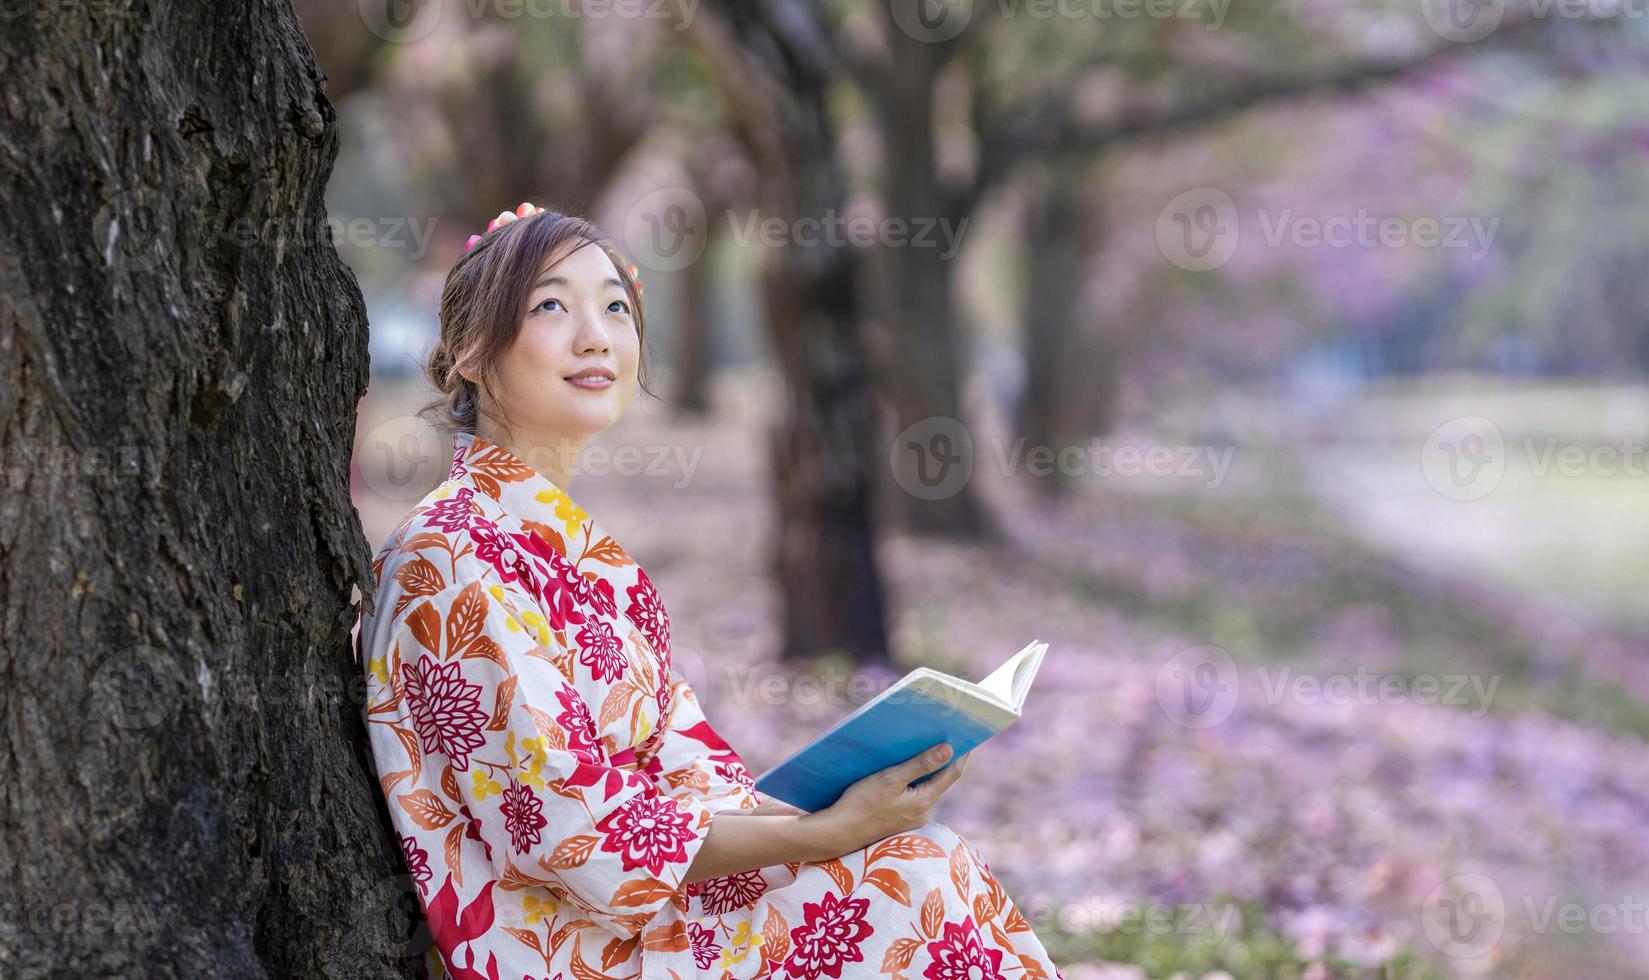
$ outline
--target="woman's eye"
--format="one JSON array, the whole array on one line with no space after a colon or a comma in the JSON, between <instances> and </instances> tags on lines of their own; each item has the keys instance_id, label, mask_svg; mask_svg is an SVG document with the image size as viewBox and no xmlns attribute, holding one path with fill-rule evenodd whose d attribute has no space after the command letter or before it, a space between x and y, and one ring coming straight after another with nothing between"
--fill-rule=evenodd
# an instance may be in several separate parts
<instances>
[{"instance_id":1,"label":"woman's eye","mask_svg":"<svg viewBox=\"0 0 1649 980\"><path fill-rule=\"evenodd\" d=\"M624 300L614 300L609 306L609 310L616 306L619 312L630 313L630 308L628 302Z\"/></svg>"},{"instance_id":2,"label":"woman's eye","mask_svg":"<svg viewBox=\"0 0 1649 980\"><path fill-rule=\"evenodd\" d=\"M559 304L560 300L552 297L541 302L534 307L534 311L543 310L547 311L548 304Z\"/></svg>"}]
</instances>

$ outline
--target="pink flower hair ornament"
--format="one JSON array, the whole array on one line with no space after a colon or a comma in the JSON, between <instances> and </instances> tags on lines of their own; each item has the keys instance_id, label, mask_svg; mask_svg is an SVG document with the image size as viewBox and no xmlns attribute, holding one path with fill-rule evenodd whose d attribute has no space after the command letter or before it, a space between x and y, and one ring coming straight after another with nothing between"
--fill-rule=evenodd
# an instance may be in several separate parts
<instances>
[{"instance_id":1,"label":"pink flower hair ornament","mask_svg":"<svg viewBox=\"0 0 1649 980\"><path fill-rule=\"evenodd\" d=\"M465 252L475 246L487 234L498 228L520 219L543 213L545 209L524 201L514 212L506 210L502 211L488 223L484 233L471 235L465 244ZM639 267L634 263L628 263L628 269L638 297L642 294L643 287L639 277Z\"/></svg>"}]
</instances>

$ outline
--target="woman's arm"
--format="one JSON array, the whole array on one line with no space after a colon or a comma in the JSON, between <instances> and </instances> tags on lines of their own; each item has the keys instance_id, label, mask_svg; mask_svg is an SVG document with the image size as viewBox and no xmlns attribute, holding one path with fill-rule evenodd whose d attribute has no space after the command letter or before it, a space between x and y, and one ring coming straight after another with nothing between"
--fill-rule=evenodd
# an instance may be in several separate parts
<instances>
[{"instance_id":1,"label":"woman's arm","mask_svg":"<svg viewBox=\"0 0 1649 980\"><path fill-rule=\"evenodd\" d=\"M911 759L870 775L849 787L835 804L814 813L786 814L757 814L728 810L717 813L682 881L688 883L782 863L829 860L888 836L913 829L927 822L938 797L959 778L966 764L966 755L940 775L914 788L908 785L923 775L940 769L951 758L951 748L943 743Z\"/></svg>"}]
</instances>

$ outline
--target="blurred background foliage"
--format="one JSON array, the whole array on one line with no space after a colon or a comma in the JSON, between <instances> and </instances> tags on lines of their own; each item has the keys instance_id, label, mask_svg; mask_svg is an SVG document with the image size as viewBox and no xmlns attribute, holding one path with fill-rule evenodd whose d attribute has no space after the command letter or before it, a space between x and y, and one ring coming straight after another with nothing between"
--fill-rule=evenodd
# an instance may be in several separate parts
<instances>
[{"instance_id":1,"label":"blurred background foliage","mask_svg":"<svg viewBox=\"0 0 1649 980\"><path fill-rule=\"evenodd\" d=\"M986 748L945 818L979 844L1071 976L1647 976L1649 737L1649 387L1649 63L1642 3L1229 2L725 0L616 4L443 0L378 5L297 0L344 133L329 206L370 308L373 382L361 409L354 496L374 544L445 471L445 445L415 418L442 279L468 236L521 200L590 216L642 265L657 402L641 402L599 444L685 451L686 469L581 474L571 489L659 578L676 626L676 662L758 772L852 707L840 696L773 705L750 697L755 673L821 678L857 669L885 678L924 662L978 676L1034 635L1053 644L1027 720ZM1104 916L1060 915L1098 905L1111 911L1159 904L1240 909L1241 927L1213 937L1200 925L1131 933ZM971 476L932 495L918 481L937 418L972 441ZM1195 649L1235 692L1217 724L1197 724L1173 707L1203 673L1175 669ZM816 217L930 228L927 245L880 233L862 244L809 245L799 229ZM1319 683L1371 674L1405 693L1338 702L1274 682L1280 672ZM1038 476L1015 447L1066 451L1067 464ZM1491 695L1427 699L1422 678ZM1579 930L1540 914L1555 904L1589 912Z\"/></svg>"}]
</instances>

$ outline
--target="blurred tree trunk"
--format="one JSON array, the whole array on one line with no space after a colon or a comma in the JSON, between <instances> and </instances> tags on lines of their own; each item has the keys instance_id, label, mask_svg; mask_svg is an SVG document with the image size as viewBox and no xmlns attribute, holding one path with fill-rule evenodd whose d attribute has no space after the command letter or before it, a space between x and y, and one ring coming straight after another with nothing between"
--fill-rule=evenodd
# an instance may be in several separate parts
<instances>
[{"instance_id":1,"label":"blurred tree trunk","mask_svg":"<svg viewBox=\"0 0 1649 980\"><path fill-rule=\"evenodd\" d=\"M712 270L710 261L702 259L688 266L681 277L684 289L680 309L680 330L676 339L675 360L676 378L671 397L674 408L684 414L698 416L706 414L710 409L709 387L711 359L715 338L709 312L712 299ZM713 236L706 255L713 246Z\"/></svg>"},{"instance_id":2,"label":"blurred tree trunk","mask_svg":"<svg viewBox=\"0 0 1649 980\"><path fill-rule=\"evenodd\" d=\"M874 111L886 159L881 173L883 206L888 220L905 222L910 235L878 242L872 280L876 317L887 329L893 354L880 368L881 386L897 411L896 432L930 418L952 419L967 427L960 391L967 372L967 338L959 327L953 290L956 256L948 250L959 247L968 217L941 182L934 132L934 89L939 74L962 42L932 43L894 29L886 34L894 53L884 61L856 63L857 77ZM902 525L917 533L971 538L992 536L997 532L968 481L928 500L906 492L894 496ZM900 454L898 465L916 467L923 463L910 454ZM988 457L975 447L974 466Z\"/></svg>"},{"instance_id":3,"label":"blurred tree trunk","mask_svg":"<svg viewBox=\"0 0 1649 980\"><path fill-rule=\"evenodd\" d=\"M368 551L346 485L356 403L367 385L367 331L361 295L332 244L321 197L337 146L332 114L310 51L287 2L182 0L165 4L32 5L7 18L0 49L8 125L0 132L0 237L0 434L8 493L0 497L0 597L4 618L0 832L0 976L388 977L406 975L390 933L399 858L368 763L350 642L352 587L371 582Z\"/></svg>"},{"instance_id":4,"label":"blurred tree trunk","mask_svg":"<svg viewBox=\"0 0 1649 980\"><path fill-rule=\"evenodd\" d=\"M888 652L883 584L877 563L873 497L880 473L873 391L859 330L860 317L855 290L858 256L854 249L799 244L794 235L767 256L761 287L773 348L782 377L783 413L772 434L772 464L778 502L773 567L785 601L783 654L797 658L838 651L860 660L885 659ZM824 101L833 75L814 12L807 0L711 0L719 18L694 17L687 38L705 58L728 105L733 128L760 173L758 196L762 218L778 217L791 229L799 218L841 214L846 183L836 163L835 136Z\"/></svg>"},{"instance_id":5,"label":"blurred tree trunk","mask_svg":"<svg viewBox=\"0 0 1649 980\"><path fill-rule=\"evenodd\" d=\"M1085 315L1087 274L1098 246L1098 213L1092 202L1093 167L1051 164L1027 182L1025 237L1028 263L1022 333L1026 370L1024 387L1016 411L1016 435L1025 439L1025 447L1050 447L1057 458L1063 448L1108 432L1113 422L1122 356L1115 332L1096 325ZM1056 470L1034 485L1056 495L1067 489L1069 476Z\"/></svg>"}]
</instances>

